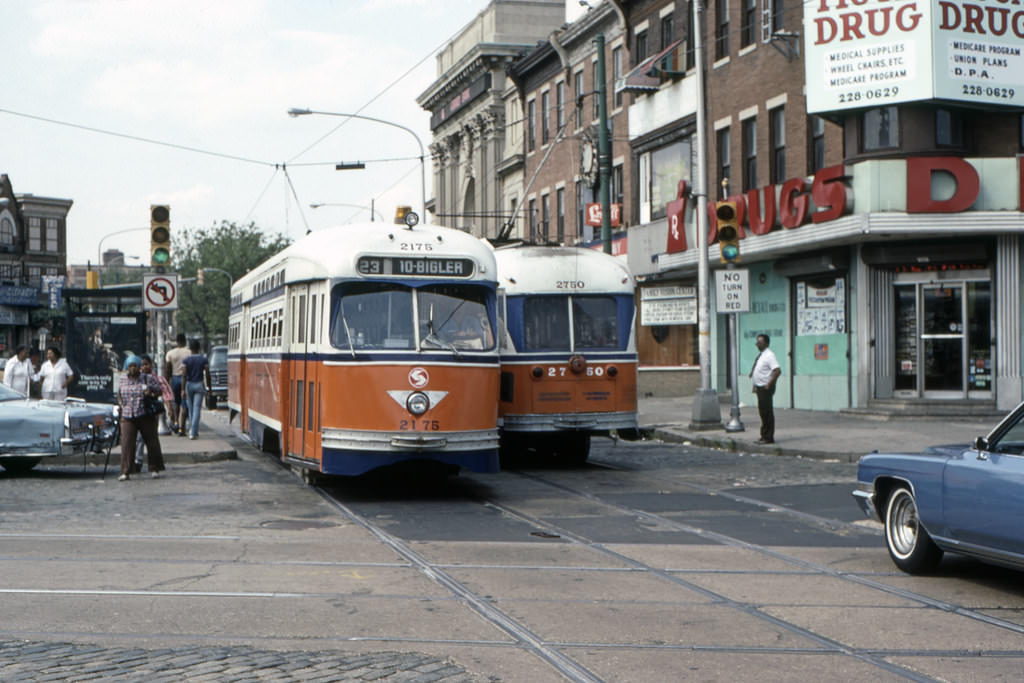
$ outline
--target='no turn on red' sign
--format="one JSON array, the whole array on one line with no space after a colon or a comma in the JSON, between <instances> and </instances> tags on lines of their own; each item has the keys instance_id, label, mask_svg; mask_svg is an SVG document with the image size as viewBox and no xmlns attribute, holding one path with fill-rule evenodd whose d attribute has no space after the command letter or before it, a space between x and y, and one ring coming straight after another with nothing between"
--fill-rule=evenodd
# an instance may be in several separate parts
<instances>
[{"instance_id":1,"label":"'no turn on red' sign","mask_svg":"<svg viewBox=\"0 0 1024 683\"><path fill-rule=\"evenodd\" d=\"M178 290L178 274L149 274L144 276L143 285L143 310L176 310L178 306L177 294Z\"/></svg>"},{"instance_id":2,"label":"'no turn on red' sign","mask_svg":"<svg viewBox=\"0 0 1024 683\"><path fill-rule=\"evenodd\" d=\"M749 269L727 269L715 271L716 291L716 312L721 313L740 313L749 311Z\"/></svg>"}]
</instances>

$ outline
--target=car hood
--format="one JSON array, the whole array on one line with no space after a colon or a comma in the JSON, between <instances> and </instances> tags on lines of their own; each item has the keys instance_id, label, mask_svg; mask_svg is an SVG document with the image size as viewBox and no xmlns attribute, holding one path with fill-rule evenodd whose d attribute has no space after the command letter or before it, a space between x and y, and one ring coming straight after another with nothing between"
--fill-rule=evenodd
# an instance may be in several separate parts
<instances>
[{"instance_id":1,"label":"car hood","mask_svg":"<svg viewBox=\"0 0 1024 683\"><path fill-rule=\"evenodd\" d=\"M923 450L923 454L938 455L949 457L958 456L973 447L969 444L948 444L931 446Z\"/></svg>"}]
</instances>

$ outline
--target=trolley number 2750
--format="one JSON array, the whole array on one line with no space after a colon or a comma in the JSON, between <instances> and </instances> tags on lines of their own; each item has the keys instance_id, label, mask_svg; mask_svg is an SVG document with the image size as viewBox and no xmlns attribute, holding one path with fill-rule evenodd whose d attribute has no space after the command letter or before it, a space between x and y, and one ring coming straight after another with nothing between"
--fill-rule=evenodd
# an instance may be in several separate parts
<instances>
[{"instance_id":1,"label":"trolley number 2750","mask_svg":"<svg viewBox=\"0 0 1024 683\"><path fill-rule=\"evenodd\" d=\"M571 370L565 366L549 366L546 373L548 377L565 377L571 375ZM606 371L603 366L587 366L584 372L585 376L598 377L604 376Z\"/></svg>"}]
</instances>

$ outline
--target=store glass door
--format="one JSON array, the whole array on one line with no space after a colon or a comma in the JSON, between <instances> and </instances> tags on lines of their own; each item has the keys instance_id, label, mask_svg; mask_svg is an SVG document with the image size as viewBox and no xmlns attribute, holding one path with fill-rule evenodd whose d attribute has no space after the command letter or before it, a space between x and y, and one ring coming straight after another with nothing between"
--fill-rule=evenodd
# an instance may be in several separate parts
<instances>
[{"instance_id":1,"label":"store glass door","mask_svg":"<svg viewBox=\"0 0 1024 683\"><path fill-rule=\"evenodd\" d=\"M922 351L923 395L927 398L962 398L964 394L964 308L963 285L959 283L948 285L923 285L920 291L922 322L921 347Z\"/></svg>"},{"instance_id":2,"label":"store glass door","mask_svg":"<svg viewBox=\"0 0 1024 683\"><path fill-rule=\"evenodd\" d=\"M895 337L895 396L908 398L915 397L942 399L990 398L992 389L991 339L991 290L989 281L897 284L894 289Z\"/></svg>"}]
</instances>

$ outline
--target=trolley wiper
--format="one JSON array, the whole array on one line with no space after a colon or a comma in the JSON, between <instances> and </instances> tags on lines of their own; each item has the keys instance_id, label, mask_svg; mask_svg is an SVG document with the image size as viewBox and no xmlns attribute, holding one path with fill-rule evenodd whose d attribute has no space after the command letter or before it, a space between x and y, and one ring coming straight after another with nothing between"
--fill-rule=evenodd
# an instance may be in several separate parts
<instances>
[{"instance_id":1,"label":"trolley wiper","mask_svg":"<svg viewBox=\"0 0 1024 683\"><path fill-rule=\"evenodd\" d=\"M451 342L447 342L438 337L434 332L433 315L433 308L431 304L430 312L427 323L428 334L422 338L420 345L421 351L428 342L435 348L442 348L453 352L457 357L460 355L458 350Z\"/></svg>"},{"instance_id":2,"label":"trolley wiper","mask_svg":"<svg viewBox=\"0 0 1024 683\"><path fill-rule=\"evenodd\" d=\"M346 337L353 359L356 355L352 341L351 332L344 313L344 303L342 303L341 310L341 316L342 322L346 333Z\"/></svg>"}]
</instances>

